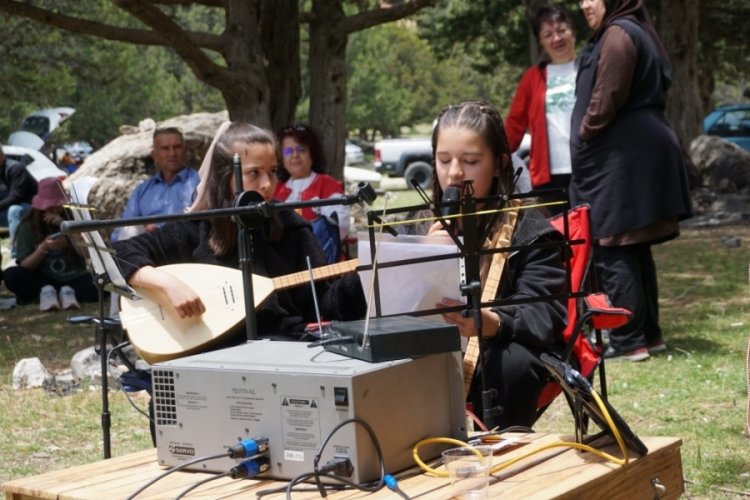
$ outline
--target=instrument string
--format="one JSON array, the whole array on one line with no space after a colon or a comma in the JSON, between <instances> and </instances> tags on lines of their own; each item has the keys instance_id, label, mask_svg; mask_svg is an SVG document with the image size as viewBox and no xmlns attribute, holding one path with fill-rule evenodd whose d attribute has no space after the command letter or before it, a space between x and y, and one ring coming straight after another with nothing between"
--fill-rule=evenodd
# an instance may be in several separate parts
<instances>
[{"instance_id":1,"label":"instrument string","mask_svg":"<svg viewBox=\"0 0 750 500\"><path fill-rule=\"evenodd\" d=\"M523 210L527 209L553 206L565 204L568 202L566 201L555 201L551 202L524 205L513 208L507 206L502 208L477 211L475 214L465 214L467 215L476 215L478 216L506 212L513 210ZM384 226L394 226L414 224L425 222L433 222L439 219L432 216L430 217L426 217L409 219L386 222L385 221L365 226L367 228L381 228ZM444 219L451 219L463 217L464 214L445 215L441 217Z\"/></svg>"}]
</instances>

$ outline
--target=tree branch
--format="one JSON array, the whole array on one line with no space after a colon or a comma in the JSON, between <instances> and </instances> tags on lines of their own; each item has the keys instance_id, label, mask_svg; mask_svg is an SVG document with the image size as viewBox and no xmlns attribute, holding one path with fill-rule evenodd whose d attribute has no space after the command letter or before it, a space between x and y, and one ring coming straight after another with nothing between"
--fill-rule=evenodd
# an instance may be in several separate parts
<instances>
[{"instance_id":1,"label":"tree branch","mask_svg":"<svg viewBox=\"0 0 750 500\"><path fill-rule=\"evenodd\" d=\"M426 7L436 4L438 0L409 0L397 5L382 7L358 13L347 17L339 24L339 29L348 34L366 29L381 24L398 20L413 14Z\"/></svg>"},{"instance_id":2,"label":"tree branch","mask_svg":"<svg viewBox=\"0 0 750 500\"><path fill-rule=\"evenodd\" d=\"M168 5L189 5L198 4L210 7L226 7L226 0L154 0L151 2L155 4Z\"/></svg>"},{"instance_id":3,"label":"tree branch","mask_svg":"<svg viewBox=\"0 0 750 500\"><path fill-rule=\"evenodd\" d=\"M124 28L64 15L13 0L0 0L0 10L9 14L29 19L45 25L85 35L93 36L109 40L136 44L140 45L163 46L168 45L161 35L152 31ZM189 32L189 36L193 43L209 50L221 51L221 37L204 33Z\"/></svg>"},{"instance_id":4,"label":"tree branch","mask_svg":"<svg viewBox=\"0 0 750 500\"><path fill-rule=\"evenodd\" d=\"M201 48L195 44L189 33L184 30L167 15L158 8L144 0L112 0L114 4L126 11L150 27L155 33L159 33L168 46L172 48L189 66L200 80L220 88L220 81L227 78L240 79L252 83L247 75L243 76L213 62Z\"/></svg>"}]
</instances>

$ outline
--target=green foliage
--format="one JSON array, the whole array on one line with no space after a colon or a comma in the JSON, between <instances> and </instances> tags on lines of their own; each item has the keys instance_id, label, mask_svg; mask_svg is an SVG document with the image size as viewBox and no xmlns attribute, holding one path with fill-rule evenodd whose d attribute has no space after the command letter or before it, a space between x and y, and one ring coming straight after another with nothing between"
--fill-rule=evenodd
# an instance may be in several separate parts
<instances>
[{"instance_id":1,"label":"green foliage","mask_svg":"<svg viewBox=\"0 0 750 500\"><path fill-rule=\"evenodd\" d=\"M750 98L750 78L747 69L750 64L750 29L747 29L747 21L750 17L750 4L745 0L729 0L722 2L711 2L704 0L701 3L700 39L701 47L699 58L702 66L712 68L708 71L704 70L704 77L712 77L716 87L715 98L716 104L722 104L745 101Z\"/></svg>"},{"instance_id":2,"label":"green foliage","mask_svg":"<svg viewBox=\"0 0 750 500\"><path fill-rule=\"evenodd\" d=\"M349 128L376 129L388 134L398 129L400 125L407 124L414 108L414 103L416 99L412 99L412 84L416 73L421 72L421 68L414 67L414 62L430 65L431 55L419 41L411 30L392 25L384 25L363 32L359 32L350 37L348 47L349 72L347 84L348 94L347 121ZM401 58L407 50L418 55L402 62Z\"/></svg>"},{"instance_id":3,"label":"green foliage","mask_svg":"<svg viewBox=\"0 0 750 500\"><path fill-rule=\"evenodd\" d=\"M349 73L347 86L348 90L347 122L349 129L378 130L383 136L398 135L401 127L410 127L420 123L431 123L441 108L449 104L468 99L486 99L503 108L515 86L515 78L508 79L506 74L521 73L503 64L497 67L489 74L482 74L475 69L471 57L465 54L458 53L445 59L438 58L425 41L418 38L416 30L406 23L392 23L355 34L350 39L348 50Z\"/></svg>"},{"instance_id":4,"label":"green foliage","mask_svg":"<svg viewBox=\"0 0 750 500\"><path fill-rule=\"evenodd\" d=\"M17 129L23 119L28 113L37 109L51 106L68 104L64 97L75 88L76 78L63 61L63 33L42 33L36 24L28 20L3 16L3 28L4 36L0 38L0 50L3 54L3 76L0 80L0 108L4 109L0 117L0 142L4 142L8 135Z\"/></svg>"},{"instance_id":5,"label":"green foliage","mask_svg":"<svg viewBox=\"0 0 750 500\"><path fill-rule=\"evenodd\" d=\"M12 17L7 19L5 36L0 42L0 49L4 54L4 76L0 81L0 100L5 111L0 119L0 142L18 127L28 112L47 107L70 106L77 110L71 119L53 135L53 141L59 144L68 140L84 139L96 146L101 146L118 135L118 127L123 124L136 124L148 116L158 121L177 115L205 111L218 111L226 107L218 91L199 82L178 56L165 48L139 46L78 35L44 26L25 19ZM197 8L193 10L177 9L176 14L180 22L208 30L216 30L216 16ZM122 25L134 22L109 2L101 1L97 5L86 4L99 21ZM83 10L79 2L61 2L53 6L57 9L70 9L70 13Z\"/></svg>"},{"instance_id":6,"label":"green foliage","mask_svg":"<svg viewBox=\"0 0 750 500\"><path fill-rule=\"evenodd\" d=\"M534 57L538 50L536 46L530 46L532 12L528 11L527 5L535 2L529 0L506 0L484 1L462 0L441 0L436 8L424 11L417 17L420 30L420 36L429 42L436 52L443 58L456 53L464 54L472 59L474 68L483 74L492 74L498 65L508 64L513 66L524 67L537 62ZM567 0L553 3L566 7L571 13L580 39L584 39L588 29L582 16L578 14L578 2ZM542 4L547 2L536 2Z\"/></svg>"}]
</instances>

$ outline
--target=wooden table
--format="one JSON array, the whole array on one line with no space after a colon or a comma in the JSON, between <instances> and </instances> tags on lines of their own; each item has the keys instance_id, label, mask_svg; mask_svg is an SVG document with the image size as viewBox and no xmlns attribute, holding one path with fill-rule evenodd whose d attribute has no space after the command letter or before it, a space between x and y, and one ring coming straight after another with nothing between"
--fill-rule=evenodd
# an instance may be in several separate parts
<instances>
[{"instance_id":1,"label":"wooden table","mask_svg":"<svg viewBox=\"0 0 750 500\"><path fill-rule=\"evenodd\" d=\"M563 448L552 448L497 473L492 478L488 498L586 498L629 499L678 498L684 490L680 452L681 439L665 437L641 438L650 451L647 456L633 459L625 466L617 465L589 453ZM156 451L151 449L94 463L6 482L2 486L8 500L47 499L125 499L143 485L166 471L156 463ZM209 482L190 492L186 498L220 499L254 499L256 491L282 486L287 483L270 480L236 480L222 478ZM413 470L398 475L400 488L411 498L432 499L451 499L448 479L430 477ZM190 486L213 475L209 473L178 471L167 476L138 495L137 499L156 499L173 498ZM557 434L538 433L527 436L529 443L494 457L495 465L527 452L534 448L571 439ZM329 499L362 499L399 498L386 488L372 495L356 491L330 493ZM317 492L303 493L293 493L293 499L321 498ZM619 458L620 452L613 443L601 448ZM284 498L283 493L263 498Z\"/></svg>"}]
</instances>

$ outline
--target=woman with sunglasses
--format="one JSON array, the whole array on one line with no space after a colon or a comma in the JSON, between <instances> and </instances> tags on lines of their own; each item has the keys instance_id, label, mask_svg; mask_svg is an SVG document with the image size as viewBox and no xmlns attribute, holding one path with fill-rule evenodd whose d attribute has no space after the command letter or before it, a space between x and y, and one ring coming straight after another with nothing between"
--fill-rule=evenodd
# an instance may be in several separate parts
<instances>
[{"instance_id":1,"label":"woman with sunglasses","mask_svg":"<svg viewBox=\"0 0 750 500\"><path fill-rule=\"evenodd\" d=\"M343 196L344 187L342 182L325 173L325 158L318 136L313 129L305 125L295 125L281 129L278 135L283 165L279 172L279 180L273 197L280 201L305 201ZM313 230L330 263L340 260L341 243L348 235L350 224L350 212L348 207L341 205L333 205L319 208L305 208L299 211L303 218L313 223Z\"/></svg>"}]
</instances>

